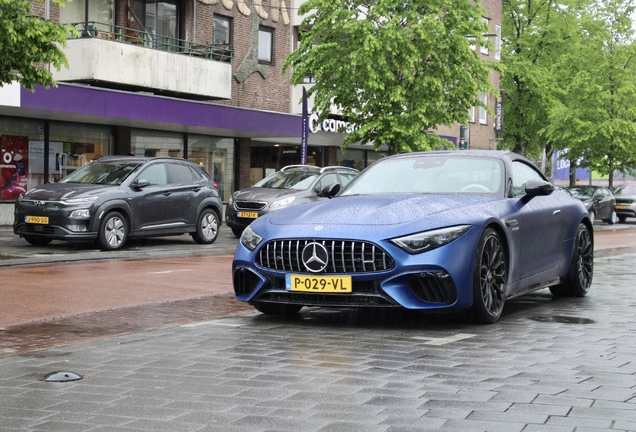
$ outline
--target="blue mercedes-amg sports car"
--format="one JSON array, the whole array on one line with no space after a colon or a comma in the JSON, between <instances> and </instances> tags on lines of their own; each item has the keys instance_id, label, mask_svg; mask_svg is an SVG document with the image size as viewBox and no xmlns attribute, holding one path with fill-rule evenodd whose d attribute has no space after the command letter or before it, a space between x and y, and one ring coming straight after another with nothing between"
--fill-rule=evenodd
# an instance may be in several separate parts
<instances>
[{"instance_id":1,"label":"blue mercedes-amg sports car","mask_svg":"<svg viewBox=\"0 0 636 432\"><path fill-rule=\"evenodd\" d=\"M236 297L266 314L288 314L298 312L303 306L342 307L399 307L416 310L466 310L478 322L492 323L500 318L506 299L548 287L555 296L584 296L591 287L593 272L593 230L589 215L582 203L564 191L553 186L529 160L515 153L499 151L436 151L392 156L376 161L331 199L279 211L255 220L242 234L233 262L233 283Z\"/></svg>"}]
</instances>

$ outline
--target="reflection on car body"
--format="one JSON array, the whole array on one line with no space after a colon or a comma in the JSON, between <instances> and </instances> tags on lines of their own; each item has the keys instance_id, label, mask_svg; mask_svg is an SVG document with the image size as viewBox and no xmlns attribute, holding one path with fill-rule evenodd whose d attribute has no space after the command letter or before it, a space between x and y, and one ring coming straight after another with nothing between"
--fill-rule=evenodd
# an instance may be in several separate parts
<instances>
[{"instance_id":1,"label":"reflection on car body","mask_svg":"<svg viewBox=\"0 0 636 432\"><path fill-rule=\"evenodd\" d=\"M344 187L360 173L357 169L339 166L320 167L304 165L289 165L258 182L254 186L234 192L227 205L226 218L226 223L232 230L236 236L240 236L243 230L255 219L271 212L294 205L320 200L324 189L335 184Z\"/></svg>"},{"instance_id":2,"label":"reflection on car body","mask_svg":"<svg viewBox=\"0 0 636 432\"><path fill-rule=\"evenodd\" d=\"M596 220L601 220L610 224L615 224L618 220L616 209L616 201L614 196L608 188L600 186L585 185L567 187L566 190L574 197L582 201L588 210L592 223Z\"/></svg>"},{"instance_id":3,"label":"reflection on car body","mask_svg":"<svg viewBox=\"0 0 636 432\"><path fill-rule=\"evenodd\" d=\"M584 296L591 286L593 271L593 233L591 221L584 205L559 188L555 188L528 160L514 153L498 151L447 151L404 154L384 158L369 166L333 199L305 204L266 215L255 220L242 234L233 261L233 282L236 297L264 313L279 314L295 313L305 306L360 307L399 307L418 310L468 311L477 322L494 322L498 320L507 299L535 290L549 287L556 296Z\"/></svg>"},{"instance_id":4,"label":"reflection on car body","mask_svg":"<svg viewBox=\"0 0 636 432\"><path fill-rule=\"evenodd\" d=\"M112 250L122 248L128 238L184 234L189 233L197 243L208 244L214 242L218 235L222 202L216 185L202 167L182 159L121 156L108 156L93 162L79 169L57 183L38 186L25 192L15 203L14 233L34 245L45 245L55 239L69 241L97 241L102 250Z\"/></svg>"}]
</instances>

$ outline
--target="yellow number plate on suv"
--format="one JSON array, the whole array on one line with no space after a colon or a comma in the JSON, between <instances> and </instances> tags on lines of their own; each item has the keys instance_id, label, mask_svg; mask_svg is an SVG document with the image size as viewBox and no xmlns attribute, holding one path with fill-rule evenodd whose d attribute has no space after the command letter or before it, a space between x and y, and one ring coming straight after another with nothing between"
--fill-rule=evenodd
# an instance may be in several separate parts
<instances>
[{"instance_id":1,"label":"yellow number plate on suv","mask_svg":"<svg viewBox=\"0 0 636 432\"><path fill-rule=\"evenodd\" d=\"M626 205L617 205L616 208L616 210L627 210L628 208L628 206Z\"/></svg>"},{"instance_id":2,"label":"yellow number plate on suv","mask_svg":"<svg viewBox=\"0 0 636 432\"><path fill-rule=\"evenodd\" d=\"M240 218L254 218L252 219L258 218L258 213L256 212L238 212L237 216Z\"/></svg>"},{"instance_id":3,"label":"yellow number plate on suv","mask_svg":"<svg viewBox=\"0 0 636 432\"><path fill-rule=\"evenodd\" d=\"M39 224L47 224L49 223L49 219L48 217L40 216L25 216L25 221L26 223Z\"/></svg>"},{"instance_id":4,"label":"yellow number plate on suv","mask_svg":"<svg viewBox=\"0 0 636 432\"><path fill-rule=\"evenodd\" d=\"M331 276L315 276L293 275L286 275L286 289L289 291L297 291L323 293L352 293L352 280L350 276L341 276L337 277Z\"/></svg>"}]
</instances>

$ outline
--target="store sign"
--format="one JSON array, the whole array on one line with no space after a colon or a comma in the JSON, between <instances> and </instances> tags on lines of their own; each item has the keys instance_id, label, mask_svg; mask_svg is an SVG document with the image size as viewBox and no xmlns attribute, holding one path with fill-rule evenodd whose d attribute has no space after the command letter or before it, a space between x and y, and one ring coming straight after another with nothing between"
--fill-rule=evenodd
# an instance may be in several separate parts
<instances>
[{"instance_id":1,"label":"store sign","mask_svg":"<svg viewBox=\"0 0 636 432\"><path fill-rule=\"evenodd\" d=\"M321 122L318 122L319 118L319 113L312 113L309 117L309 128L312 133L316 133L322 130L322 131L336 133L341 133L339 132L342 128L345 133L350 133L359 128L353 124L342 120L330 119L328 118Z\"/></svg>"},{"instance_id":2,"label":"store sign","mask_svg":"<svg viewBox=\"0 0 636 432\"><path fill-rule=\"evenodd\" d=\"M500 96L496 99L495 108L495 124L494 126L496 135L503 135L503 110L504 108L503 91L500 91Z\"/></svg>"}]
</instances>

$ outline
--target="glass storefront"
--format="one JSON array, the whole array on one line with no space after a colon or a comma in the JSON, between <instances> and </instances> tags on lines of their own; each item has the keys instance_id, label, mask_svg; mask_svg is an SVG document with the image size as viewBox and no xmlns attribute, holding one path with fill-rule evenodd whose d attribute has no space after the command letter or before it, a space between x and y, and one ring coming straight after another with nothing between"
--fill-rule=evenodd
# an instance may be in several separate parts
<instances>
[{"instance_id":1,"label":"glass storefront","mask_svg":"<svg viewBox=\"0 0 636 432\"><path fill-rule=\"evenodd\" d=\"M0 117L0 201L13 201L27 189L49 182L56 182L78 168L94 160L111 153L112 143L111 127L59 122L49 122L49 133L48 174L44 169L45 125L43 121L17 118Z\"/></svg>"},{"instance_id":2,"label":"glass storefront","mask_svg":"<svg viewBox=\"0 0 636 432\"><path fill-rule=\"evenodd\" d=\"M223 201L227 202L231 196L233 188L234 168L234 139L190 134L188 137L188 160L202 166L212 177L217 184Z\"/></svg>"},{"instance_id":3,"label":"glass storefront","mask_svg":"<svg viewBox=\"0 0 636 432\"><path fill-rule=\"evenodd\" d=\"M300 146L296 145L288 145L253 142L252 143L250 159L251 160L250 173L250 182L252 185L273 173L288 165L295 165L300 164ZM307 165L324 166L323 151L323 147L309 146L307 154Z\"/></svg>"},{"instance_id":4,"label":"glass storefront","mask_svg":"<svg viewBox=\"0 0 636 432\"><path fill-rule=\"evenodd\" d=\"M131 153L136 156L157 157L168 157L183 158L184 135L180 133L165 132L150 130L133 129L131 133Z\"/></svg>"}]
</instances>

